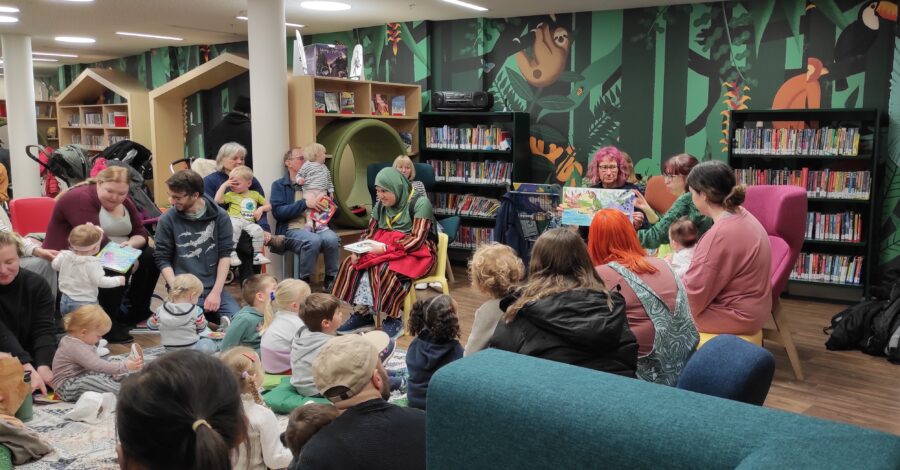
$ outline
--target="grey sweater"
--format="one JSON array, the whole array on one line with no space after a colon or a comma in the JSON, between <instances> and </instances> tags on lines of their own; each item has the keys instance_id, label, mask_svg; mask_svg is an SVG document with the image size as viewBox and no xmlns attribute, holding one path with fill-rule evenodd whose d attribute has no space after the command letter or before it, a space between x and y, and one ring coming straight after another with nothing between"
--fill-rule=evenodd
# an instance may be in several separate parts
<instances>
[{"instance_id":1,"label":"grey sweater","mask_svg":"<svg viewBox=\"0 0 900 470\"><path fill-rule=\"evenodd\" d=\"M218 206L210 199L204 196L206 205L205 212L201 217L195 220L189 218L183 213L174 209L166 212L159 220L155 237L156 247L154 254L155 262L160 270L170 266L176 275L187 273L195 274L201 280L205 289L209 289L214 285L219 259L229 258L233 247L231 222L226 212Z\"/></svg>"},{"instance_id":2,"label":"grey sweater","mask_svg":"<svg viewBox=\"0 0 900 470\"><path fill-rule=\"evenodd\" d=\"M148 329L160 331L160 341L163 346L174 348L191 346L199 341L199 334L208 326L201 307L190 303L177 303L165 302L147 322Z\"/></svg>"},{"instance_id":3,"label":"grey sweater","mask_svg":"<svg viewBox=\"0 0 900 470\"><path fill-rule=\"evenodd\" d=\"M326 333L310 331L304 323L297 332L293 339L291 347L291 383L301 395L310 396L319 394L313 378L312 369L312 364L321 349L332 337Z\"/></svg>"}]
</instances>

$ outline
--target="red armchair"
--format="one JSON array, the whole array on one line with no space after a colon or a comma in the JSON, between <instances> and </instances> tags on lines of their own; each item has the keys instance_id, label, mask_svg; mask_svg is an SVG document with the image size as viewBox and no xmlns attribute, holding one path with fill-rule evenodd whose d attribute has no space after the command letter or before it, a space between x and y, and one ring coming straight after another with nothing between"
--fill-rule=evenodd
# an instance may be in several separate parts
<instances>
[{"instance_id":1,"label":"red armchair","mask_svg":"<svg viewBox=\"0 0 900 470\"><path fill-rule=\"evenodd\" d=\"M31 198L20 198L11 200L9 206L12 229L22 236L32 233L45 233L47 229L52 212L55 205L55 199L47 197L33 197Z\"/></svg>"},{"instance_id":2,"label":"red armchair","mask_svg":"<svg viewBox=\"0 0 900 470\"><path fill-rule=\"evenodd\" d=\"M779 298L784 291L803 244L807 214L807 195L804 189L794 186L751 186L747 188L746 198L743 207L756 217L768 233L772 251L771 277L773 305L772 322L764 327L764 338L782 345L786 350L795 375L799 381L804 379L797 351L792 339L787 319L782 310Z\"/></svg>"}]
</instances>

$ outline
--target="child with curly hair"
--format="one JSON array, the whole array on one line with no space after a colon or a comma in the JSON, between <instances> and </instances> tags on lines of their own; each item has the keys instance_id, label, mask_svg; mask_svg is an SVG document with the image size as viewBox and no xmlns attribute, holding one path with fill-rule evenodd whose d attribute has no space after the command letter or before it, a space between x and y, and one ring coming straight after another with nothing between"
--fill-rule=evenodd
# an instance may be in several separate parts
<instances>
[{"instance_id":1,"label":"child with curly hair","mask_svg":"<svg viewBox=\"0 0 900 470\"><path fill-rule=\"evenodd\" d=\"M512 292L524 276L525 270L523 262L511 247L496 242L480 245L469 262L469 277L474 288L491 297L476 310L473 325L465 349L464 355L468 356L486 348L491 337L504 312L500 307L501 300Z\"/></svg>"},{"instance_id":2,"label":"child with curly hair","mask_svg":"<svg viewBox=\"0 0 900 470\"><path fill-rule=\"evenodd\" d=\"M287 470L300 469L300 457L303 446L321 429L329 424L339 416L339 410L332 404L308 403L293 410L289 416L287 428L283 436L283 440L294 456Z\"/></svg>"},{"instance_id":3,"label":"child with curly hair","mask_svg":"<svg viewBox=\"0 0 900 470\"><path fill-rule=\"evenodd\" d=\"M431 299L417 301L410 315L409 331L417 337L410 343L406 358L409 377L407 395L409 406L425 410L427 389L432 376L440 367L463 357L463 348L459 342L460 332L457 313L458 305L449 295L440 295Z\"/></svg>"}]
</instances>

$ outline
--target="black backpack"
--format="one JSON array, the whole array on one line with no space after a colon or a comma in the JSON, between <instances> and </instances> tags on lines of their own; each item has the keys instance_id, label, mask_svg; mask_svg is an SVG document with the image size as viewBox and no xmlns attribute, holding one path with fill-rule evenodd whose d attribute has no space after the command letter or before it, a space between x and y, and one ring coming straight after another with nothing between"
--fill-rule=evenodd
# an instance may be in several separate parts
<instances>
[{"instance_id":1,"label":"black backpack","mask_svg":"<svg viewBox=\"0 0 900 470\"><path fill-rule=\"evenodd\" d=\"M828 350L852 350L861 349L871 335L871 327L873 318L887 307L890 302L882 300L870 300L856 304L834 315L830 326L823 329L826 334L831 333L825 345Z\"/></svg>"}]
</instances>

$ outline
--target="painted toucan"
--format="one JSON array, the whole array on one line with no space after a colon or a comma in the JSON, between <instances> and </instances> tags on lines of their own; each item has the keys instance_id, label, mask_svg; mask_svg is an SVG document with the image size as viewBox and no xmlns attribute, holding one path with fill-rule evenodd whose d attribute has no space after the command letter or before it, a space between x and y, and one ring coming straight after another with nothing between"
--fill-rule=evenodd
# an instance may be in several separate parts
<instances>
[{"instance_id":1,"label":"painted toucan","mask_svg":"<svg viewBox=\"0 0 900 470\"><path fill-rule=\"evenodd\" d=\"M837 77L834 87L838 90L845 90L848 85L845 77L863 71L865 56L877 38L881 21L897 22L898 7L896 3L880 0L871 2L861 8L857 19L846 27L839 36L834 50L834 64L830 67Z\"/></svg>"}]
</instances>

